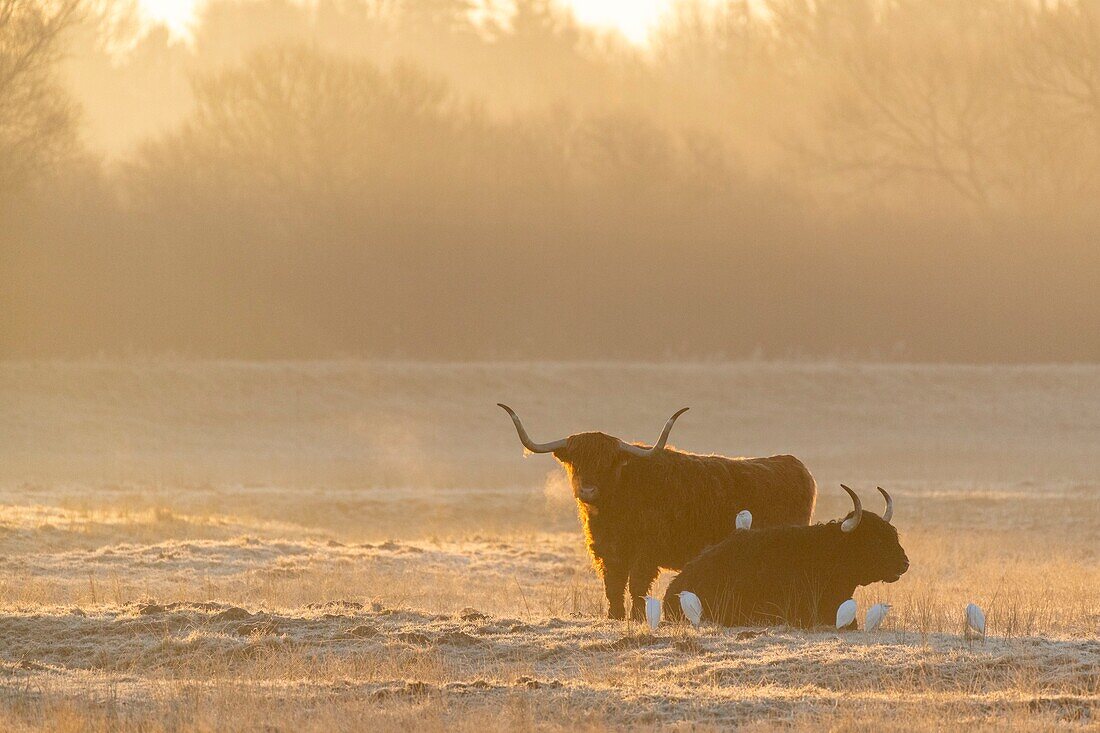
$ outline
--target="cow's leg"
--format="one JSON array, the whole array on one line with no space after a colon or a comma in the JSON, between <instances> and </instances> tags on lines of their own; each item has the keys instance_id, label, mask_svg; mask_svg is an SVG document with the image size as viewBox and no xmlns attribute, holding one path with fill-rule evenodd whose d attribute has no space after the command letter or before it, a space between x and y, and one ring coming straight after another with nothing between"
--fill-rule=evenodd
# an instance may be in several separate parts
<instances>
[{"instance_id":1,"label":"cow's leg","mask_svg":"<svg viewBox=\"0 0 1100 733\"><path fill-rule=\"evenodd\" d=\"M628 574L626 564L619 561L605 561L602 569L605 588L605 594L609 605L608 618L620 620L625 619L625 611L624 594L626 589Z\"/></svg>"},{"instance_id":2,"label":"cow's leg","mask_svg":"<svg viewBox=\"0 0 1100 733\"><path fill-rule=\"evenodd\" d=\"M631 599L631 618L638 621L645 621L645 598L659 571L658 567L654 564L640 560L634 562L631 567L629 581L629 587Z\"/></svg>"}]
</instances>

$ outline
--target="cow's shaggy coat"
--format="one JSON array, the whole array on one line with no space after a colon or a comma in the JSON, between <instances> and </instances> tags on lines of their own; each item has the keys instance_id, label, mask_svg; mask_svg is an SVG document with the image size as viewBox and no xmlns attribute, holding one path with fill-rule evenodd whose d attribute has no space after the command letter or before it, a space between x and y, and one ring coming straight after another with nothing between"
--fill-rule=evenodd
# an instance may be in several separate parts
<instances>
[{"instance_id":1,"label":"cow's shaggy coat","mask_svg":"<svg viewBox=\"0 0 1100 733\"><path fill-rule=\"evenodd\" d=\"M876 582L895 582L908 568L909 563L895 528L889 522L866 510L856 528L845 533L840 521L810 526L739 530L690 561L671 583L664 597L664 612L672 621L684 618L677 595L682 591L692 591L702 600L705 618L726 626L786 624L806 628L834 622L838 606L853 595L856 587Z\"/></svg>"},{"instance_id":2,"label":"cow's shaggy coat","mask_svg":"<svg viewBox=\"0 0 1100 733\"><path fill-rule=\"evenodd\" d=\"M618 438L597 432L576 434L555 443L552 452L568 472L593 563L603 578L611 618L625 617L624 591L629 586L632 618L644 619L644 598L661 568L679 569L709 545L719 542L734 530L737 512L747 509L753 514L753 526L760 527L809 523L816 500L816 482L800 460L788 455L745 459L690 454L663 447L650 455L638 455L637 445L625 446ZM663 446L671 421L658 445ZM524 431L520 439L530 441Z\"/></svg>"}]
</instances>

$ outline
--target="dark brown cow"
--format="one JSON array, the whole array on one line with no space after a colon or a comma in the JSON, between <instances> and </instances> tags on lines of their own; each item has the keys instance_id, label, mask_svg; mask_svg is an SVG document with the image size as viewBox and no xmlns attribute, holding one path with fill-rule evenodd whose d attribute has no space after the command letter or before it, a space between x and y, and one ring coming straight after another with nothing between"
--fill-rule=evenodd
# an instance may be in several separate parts
<instances>
[{"instance_id":1,"label":"dark brown cow","mask_svg":"<svg viewBox=\"0 0 1100 733\"><path fill-rule=\"evenodd\" d=\"M878 582L895 583L908 569L909 561L892 524L893 500L885 490L879 489L886 501L886 510L882 517L863 510L859 497L846 486L841 486L853 499L854 509L844 520L804 527L738 530L691 561L671 583L664 597L665 616L675 621L683 617L678 595L687 590L699 596L706 618L726 626L786 624L801 627L810 627L833 622L839 605L851 597L858 586Z\"/></svg>"},{"instance_id":2,"label":"dark brown cow","mask_svg":"<svg viewBox=\"0 0 1100 733\"><path fill-rule=\"evenodd\" d=\"M532 453L552 453L568 472L591 556L603 579L611 618L620 619L625 617L624 591L629 583L633 618L644 619L644 598L661 568L679 569L709 545L719 542L734 530L736 513L747 508L752 513L754 528L810 523L816 498L816 483L806 467L790 454L759 458L733 458L685 453L665 446L674 422L687 408L681 409L668 420L657 443L652 447L628 443L600 432L589 432L542 444L532 441L514 410L498 403L511 416L523 446Z\"/></svg>"}]
</instances>

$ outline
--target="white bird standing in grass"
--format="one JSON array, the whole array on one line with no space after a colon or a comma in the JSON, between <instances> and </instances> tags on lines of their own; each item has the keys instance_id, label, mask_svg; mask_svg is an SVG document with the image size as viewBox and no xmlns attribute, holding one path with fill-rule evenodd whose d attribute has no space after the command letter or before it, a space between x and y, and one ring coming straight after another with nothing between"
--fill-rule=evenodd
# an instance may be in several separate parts
<instances>
[{"instance_id":1,"label":"white bird standing in grass","mask_svg":"<svg viewBox=\"0 0 1100 733\"><path fill-rule=\"evenodd\" d=\"M891 607L889 604L879 603L871 607L866 614L864 632L874 632L880 625L886 616Z\"/></svg>"},{"instance_id":2,"label":"white bird standing in grass","mask_svg":"<svg viewBox=\"0 0 1100 733\"><path fill-rule=\"evenodd\" d=\"M661 621L662 609L662 605L661 601L655 598L647 596L645 599L645 610L647 622L652 631L656 631Z\"/></svg>"},{"instance_id":3,"label":"white bird standing in grass","mask_svg":"<svg viewBox=\"0 0 1100 733\"><path fill-rule=\"evenodd\" d=\"M839 629L846 627L853 622L856 616L857 606L855 599L848 599L841 604L838 608L836 616L836 628Z\"/></svg>"},{"instance_id":4,"label":"white bird standing in grass","mask_svg":"<svg viewBox=\"0 0 1100 733\"><path fill-rule=\"evenodd\" d=\"M694 626L698 627L701 622L703 609L701 602L698 596L692 592L688 591L683 591L678 594L681 607L685 615Z\"/></svg>"},{"instance_id":5,"label":"white bird standing in grass","mask_svg":"<svg viewBox=\"0 0 1100 733\"><path fill-rule=\"evenodd\" d=\"M984 612L975 603L969 603L966 607L965 613L966 617L966 635L968 638L975 636L985 637L986 622Z\"/></svg>"},{"instance_id":6,"label":"white bird standing in grass","mask_svg":"<svg viewBox=\"0 0 1100 733\"><path fill-rule=\"evenodd\" d=\"M739 530L744 529L751 529L752 517L750 510L742 510L736 515L735 528Z\"/></svg>"}]
</instances>

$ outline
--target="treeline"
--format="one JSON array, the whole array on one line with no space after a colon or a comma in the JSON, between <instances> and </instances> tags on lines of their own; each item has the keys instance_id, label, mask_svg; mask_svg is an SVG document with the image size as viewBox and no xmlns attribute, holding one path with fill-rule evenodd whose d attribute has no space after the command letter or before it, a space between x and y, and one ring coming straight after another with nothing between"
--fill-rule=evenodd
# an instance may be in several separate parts
<instances>
[{"instance_id":1,"label":"treeline","mask_svg":"<svg viewBox=\"0 0 1100 733\"><path fill-rule=\"evenodd\" d=\"M84 145L53 146L31 173L2 177L3 355L43 356L136 351L231 357L402 356L433 358L633 358L781 356L845 356L977 361L1099 360L1100 267L1100 2L1035 3L1018 0L784 0L681 5L645 50L585 29L545 0L519 0L514 14L479 11L480 4L451 0L399 4L327 0L309 6L269 1L209 5L189 48L149 34L126 52L117 47L128 16L115 4L71 30L66 40L85 113ZM143 138L109 159L96 154L95 122L122 129L126 118ZM128 81L132 104L104 96L120 79ZM171 123L141 120L143 98L157 104L153 116ZM187 92L165 93L186 77ZM78 140L78 115L66 128Z\"/></svg>"}]
</instances>

